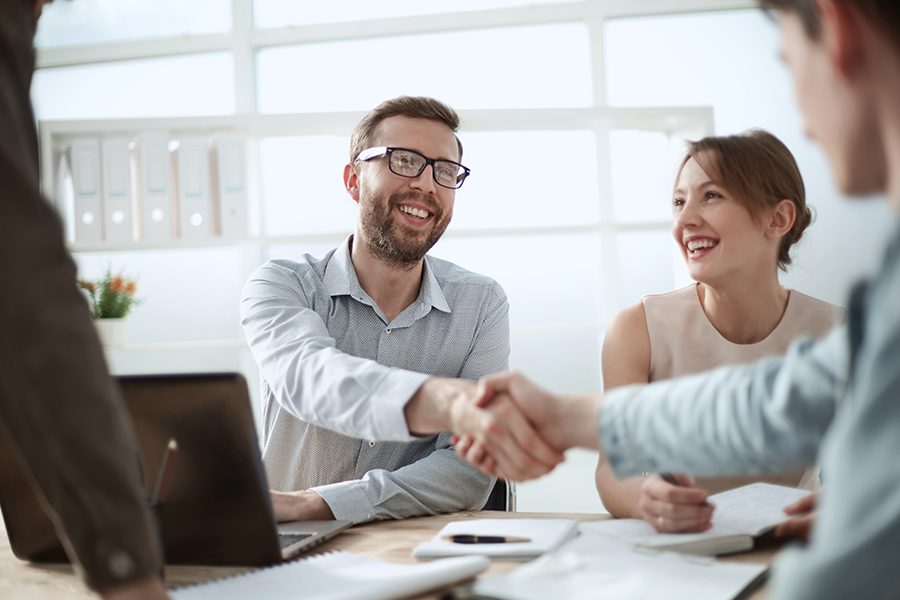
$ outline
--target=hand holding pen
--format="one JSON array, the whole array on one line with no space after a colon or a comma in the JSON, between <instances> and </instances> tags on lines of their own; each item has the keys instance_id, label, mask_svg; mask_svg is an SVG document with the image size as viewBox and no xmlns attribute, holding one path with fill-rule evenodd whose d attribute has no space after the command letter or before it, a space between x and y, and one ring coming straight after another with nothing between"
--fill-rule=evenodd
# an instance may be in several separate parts
<instances>
[{"instance_id":1,"label":"hand holding pen","mask_svg":"<svg viewBox=\"0 0 900 600\"><path fill-rule=\"evenodd\" d=\"M695 479L689 476L666 473L658 475L651 475L645 478L642 484L638 505L638 510L642 518L650 523L657 531L666 533L685 532L701 532L709 529L712 525L711 520L715 507L707 500L709 495L706 490L695 487Z\"/></svg>"}]
</instances>

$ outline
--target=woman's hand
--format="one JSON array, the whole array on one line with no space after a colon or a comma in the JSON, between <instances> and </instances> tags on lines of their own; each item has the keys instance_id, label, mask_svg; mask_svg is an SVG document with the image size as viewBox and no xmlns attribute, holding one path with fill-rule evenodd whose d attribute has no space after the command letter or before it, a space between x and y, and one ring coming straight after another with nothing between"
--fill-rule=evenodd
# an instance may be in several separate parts
<instances>
[{"instance_id":1,"label":"woman's hand","mask_svg":"<svg viewBox=\"0 0 900 600\"><path fill-rule=\"evenodd\" d=\"M682 532L704 532L712 526L711 520L715 507L707 501L708 491L694 487L694 478L683 475L671 475L677 485L665 480L662 476L654 474L646 477L641 487L641 494L637 504L641 517L652 525L659 532L671 533Z\"/></svg>"}]
</instances>

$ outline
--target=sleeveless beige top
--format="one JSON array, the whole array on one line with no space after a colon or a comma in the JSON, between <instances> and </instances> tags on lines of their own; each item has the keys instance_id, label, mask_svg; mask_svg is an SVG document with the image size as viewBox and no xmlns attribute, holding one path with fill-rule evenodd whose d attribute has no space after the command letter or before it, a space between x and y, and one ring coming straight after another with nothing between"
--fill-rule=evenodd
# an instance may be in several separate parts
<instances>
[{"instance_id":1,"label":"sleeveless beige top","mask_svg":"<svg viewBox=\"0 0 900 600\"><path fill-rule=\"evenodd\" d=\"M736 344L724 338L715 328L706 316L698 297L696 283L672 292L645 296L642 300L650 339L650 382L703 371L731 363L750 362L768 356L783 354L793 340L799 337L821 338L843 319L843 309L793 290L789 291L788 303L783 317L776 327L765 339L753 344ZM748 477L697 478L697 485L713 493L758 481L815 489L818 484L818 469L808 469L800 472Z\"/></svg>"}]
</instances>

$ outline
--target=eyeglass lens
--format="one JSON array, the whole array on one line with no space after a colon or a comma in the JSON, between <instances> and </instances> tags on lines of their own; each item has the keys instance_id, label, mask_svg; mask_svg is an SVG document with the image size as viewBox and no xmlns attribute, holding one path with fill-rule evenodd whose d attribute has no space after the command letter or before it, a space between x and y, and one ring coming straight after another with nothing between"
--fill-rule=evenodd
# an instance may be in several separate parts
<instances>
[{"instance_id":1,"label":"eyeglass lens","mask_svg":"<svg viewBox=\"0 0 900 600\"><path fill-rule=\"evenodd\" d=\"M389 166L394 173L407 177L416 177L420 175L428 163L428 159L420 154L409 150L395 149L390 152ZM459 178L464 172L458 164L451 161L439 160L433 160L433 176L436 182L445 187L452 188L458 188L465 177Z\"/></svg>"}]
</instances>

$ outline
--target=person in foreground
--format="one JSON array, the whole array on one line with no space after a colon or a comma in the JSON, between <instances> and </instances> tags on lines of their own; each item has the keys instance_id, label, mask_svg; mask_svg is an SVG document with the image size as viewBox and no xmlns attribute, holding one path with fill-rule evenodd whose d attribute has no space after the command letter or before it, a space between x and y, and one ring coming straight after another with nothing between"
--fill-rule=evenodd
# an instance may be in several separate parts
<instances>
[{"instance_id":1,"label":"person in foreground","mask_svg":"<svg viewBox=\"0 0 900 600\"><path fill-rule=\"evenodd\" d=\"M710 137L691 143L677 173L672 203L673 215L672 234L695 283L674 292L650 295L616 315L606 332L602 355L603 384L605 392L628 384L647 383L784 353L794 339L805 335L820 338L841 321L842 309L781 286L777 272L791 264L790 248L800 239L811 220L800 170L787 147L772 134L758 130L730 136ZM656 474L619 481L606 461L599 460L595 479L604 507L615 517L644 518L662 532L701 531L710 528L714 508L707 495L759 481L816 489L818 481L816 468L764 476L699 478L673 474L677 485Z\"/></svg>"},{"instance_id":2,"label":"person in foreground","mask_svg":"<svg viewBox=\"0 0 900 600\"><path fill-rule=\"evenodd\" d=\"M651 384L614 389L604 398L589 396L556 397L515 373L484 378L481 403L490 406L490 395L514 398L549 443L559 450L574 446L599 448L618 476L671 471L708 475L778 471L810 464L818 457L828 482L819 495L817 516L807 546L783 550L775 564L771 596L781 599L900 598L897 558L900 554L900 371L900 226L896 224L873 277L853 289L848 302L847 323L819 342L796 341L784 356ZM793 77L796 97L810 135L822 145L840 190L859 197L885 191L894 212L900 212L900 4L894 0L763 0L762 6L775 9L782 36L781 54ZM461 443L458 450L487 471L516 479L523 475L501 455L485 454L477 434L473 443Z\"/></svg>"},{"instance_id":3,"label":"person in foreground","mask_svg":"<svg viewBox=\"0 0 900 600\"><path fill-rule=\"evenodd\" d=\"M305 255L296 261L274 259L258 269L245 286L241 304L242 324L263 378L265 434L263 456L270 486L283 492L271 493L278 520L339 519L357 522L482 508L494 481L460 459L450 446L448 433L411 440L408 432L436 433L409 422L417 403L430 406L420 414L434 421L448 405L473 397L478 377L508 369L509 341L508 302L497 282L426 254L443 234L452 217L456 192L470 172L462 163L462 146L455 133L459 118L451 108L429 97L399 97L382 103L361 120L351 138L350 159L343 172L346 191L359 208L355 234L321 259Z\"/></svg>"},{"instance_id":4,"label":"person in foreground","mask_svg":"<svg viewBox=\"0 0 900 600\"><path fill-rule=\"evenodd\" d=\"M29 91L35 60L32 39L45 0L10 0L0 3L0 135L0 271L6 284L0 311L0 435L10 441L18 456L2 456L2 460L19 460L28 473L66 551L90 588L111 599L167 598L158 576L162 558L135 464L136 446L130 425L108 371L87 306L76 285L76 268L65 247L62 225L50 204L40 196L37 139Z\"/></svg>"}]
</instances>

